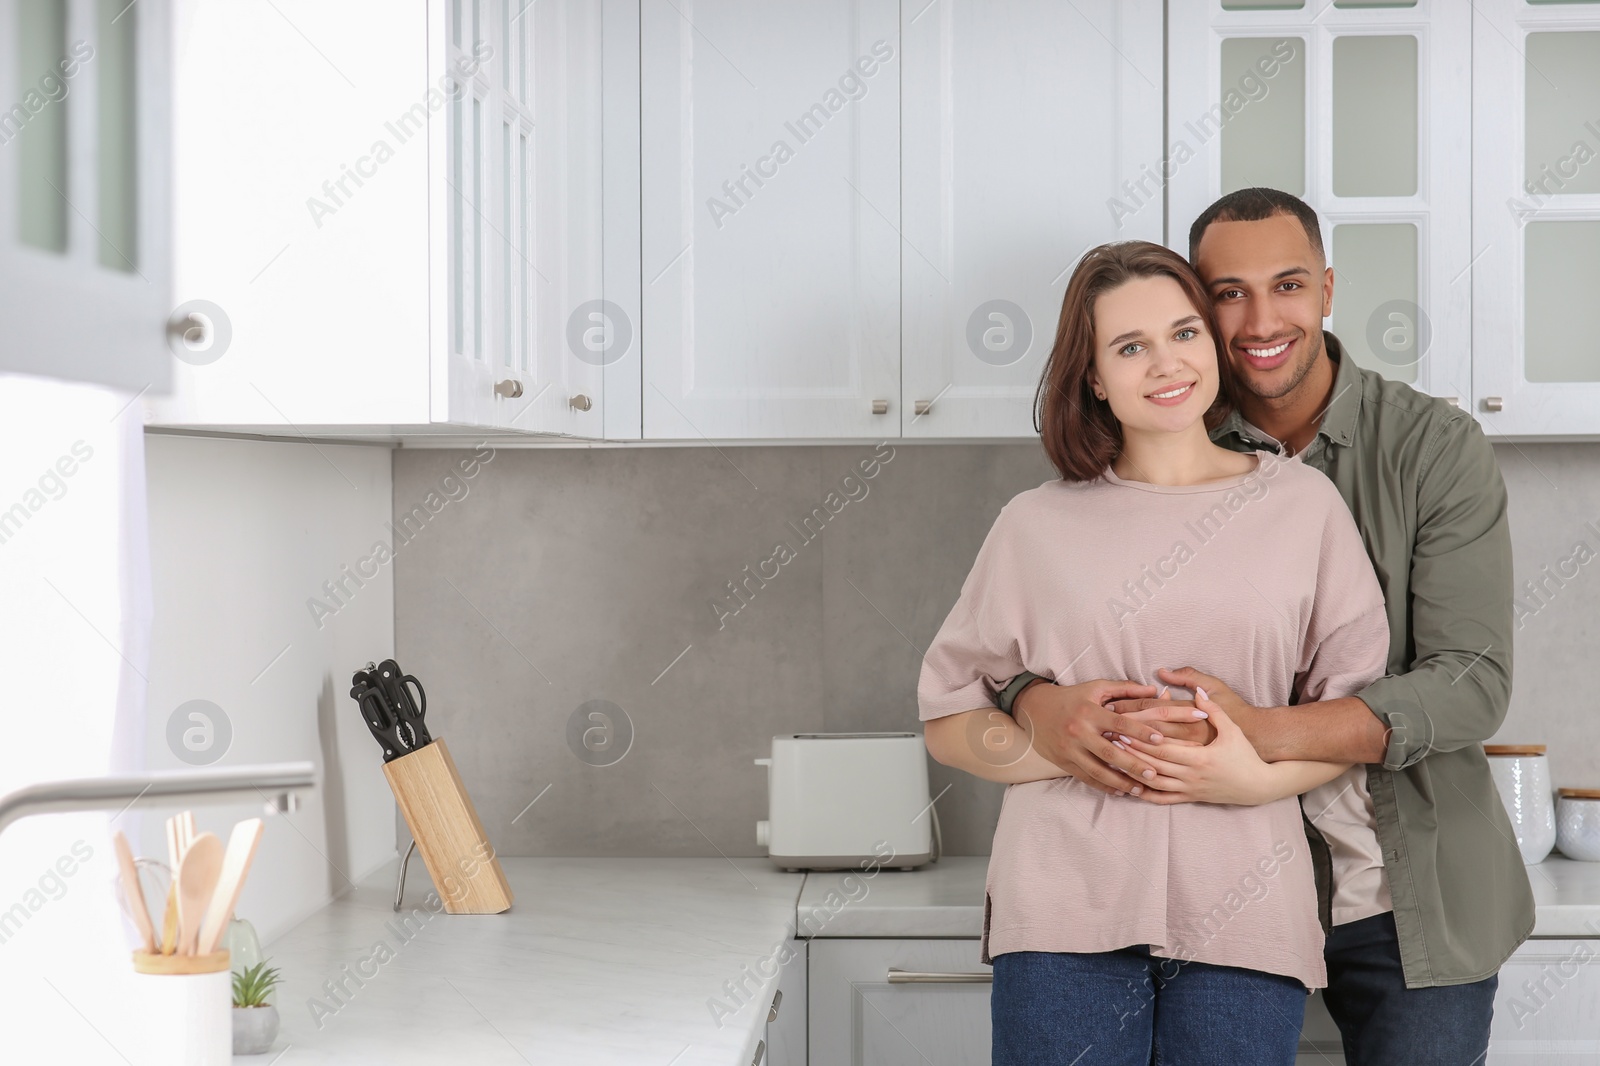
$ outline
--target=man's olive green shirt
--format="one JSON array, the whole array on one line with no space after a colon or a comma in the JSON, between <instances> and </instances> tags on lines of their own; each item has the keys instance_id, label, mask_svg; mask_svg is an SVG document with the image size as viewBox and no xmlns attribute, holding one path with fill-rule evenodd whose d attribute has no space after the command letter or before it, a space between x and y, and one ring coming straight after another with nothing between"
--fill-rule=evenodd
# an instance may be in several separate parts
<instances>
[{"instance_id":1,"label":"man's olive green shirt","mask_svg":"<svg viewBox=\"0 0 1600 1066\"><path fill-rule=\"evenodd\" d=\"M1332 398L1316 435L1300 456L1331 479L1352 512L1384 593L1391 639L1385 675L1357 694L1391 730L1384 762L1367 769L1407 987L1471 983L1493 974L1534 928L1535 911L1529 880L1481 744L1496 732L1508 708L1512 677L1513 581L1506 489L1492 449L1476 420L1464 411L1354 364L1331 334L1324 333L1329 357L1337 363ZM1242 452L1282 446L1234 412L1209 435L1215 443ZM1331 867L1325 843L1308 821L1324 926L1331 907ZM1001 707L1009 713L1015 694L1036 674L1024 673L1001 692ZM1228 681L1224 664L1188 664Z\"/></svg>"}]
</instances>

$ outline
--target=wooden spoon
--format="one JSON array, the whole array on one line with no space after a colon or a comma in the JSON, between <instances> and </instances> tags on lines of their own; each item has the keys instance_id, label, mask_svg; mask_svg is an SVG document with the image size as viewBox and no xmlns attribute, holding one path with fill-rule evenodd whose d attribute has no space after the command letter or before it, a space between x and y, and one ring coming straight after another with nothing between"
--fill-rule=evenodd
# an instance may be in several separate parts
<instances>
[{"instance_id":1,"label":"wooden spoon","mask_svg":"<svg viewBox=\"0 0 1600 1066\"><path fill-rule=\"evenodd\" d=\"M177 879L178 923L177 954L194 954L200 928L205 912L214 893L223 862L223 848L220 840L214 833L199 833L188 847L180 865Z\"/></svg>"},{"instance_id":2,"label":"wooden spoon","mask_svg":"<svg viewBox=\"0 0 1600 1066\"><path fill-rule=\"evenodd\" d=\"M230 836L220 876L200 930L196 954L208 954L215 951L237 903L244 881L263 831L263 822L259 817L236 824Z\"/></svg>"},{"instance_id":3,"label":"wooden spoon","mask_svg":"<svg viewBox=\"0 0 1600 1066\"><path fill-rule=\"evenodd\" d=\"M154 931L131 849L123 833L119 830L112 835L119 865L123 890L134 922L141 936L144 950L153 954L156 950Z\"/></svg>"}]
</instances>

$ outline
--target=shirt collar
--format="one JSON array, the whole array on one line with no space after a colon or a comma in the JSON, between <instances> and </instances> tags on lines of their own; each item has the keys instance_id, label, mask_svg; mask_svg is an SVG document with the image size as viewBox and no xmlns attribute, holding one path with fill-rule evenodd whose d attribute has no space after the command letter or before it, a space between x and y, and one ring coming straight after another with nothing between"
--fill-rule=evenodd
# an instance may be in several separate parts
<instances>
[{"instance_id":1,"label":"shirt collar","mask_svg":"<svg viewBox=\"0 0 1600 1066\"><path fill-rule=\"evenodd\" d=\"M1353 444L1361 406L1362 384L1360 369L1332 333L1324 331L1323 336L1328 357L1335 362L1333 397L1323 415L1317 433L1332 442L1347 446ZM1217 436L1232 433L1246 440L1270 437L1245 419L1236 407L1218 427Z\"/></svg>"}]
</instances>

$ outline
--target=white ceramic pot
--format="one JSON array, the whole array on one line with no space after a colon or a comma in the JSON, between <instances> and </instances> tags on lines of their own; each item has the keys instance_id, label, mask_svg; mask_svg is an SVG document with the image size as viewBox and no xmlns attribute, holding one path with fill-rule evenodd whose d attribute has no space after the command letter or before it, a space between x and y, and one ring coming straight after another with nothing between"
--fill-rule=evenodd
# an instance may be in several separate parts
<instances>
[{"instance_id":1,"label":"white ceramic pot","mask_svg":"<svg viewBox=\"0 0 1600 1066\"><path fill-rule=\"evenodd\" d=\"M277 1035L279 1027L279 1015L275 1007L269 1005L260 1007L234 1007L232 1011L233 1055L254 1055L264 1053L270 1049Z\"/></svg>"},{"instance_id":2,"label":"white ceramic pot","mask_svg":"<svg viewBox=\"0 0 1600 1066\"><path fill-rule=\"evenodd\" d=\"M1548 762L1543 746L1507 746L1485 745L1492 774L1511 822L1517 843L1525 864L1530 865L1543 861L1554 847L1556 839L1555 811Z\"/></svg>"},{"instance_id":3,"label":"white ceramic pot","mask_svg":"<svg viewBox=\"0 0 1600 1066\"><path fill-rule=\"evenodd\" d=\"M146 1054L139 1062L169 1066L229 1066L232 1060L228 1014L231 1008L231 978L226 951L204 956L161 956L135 952L137 1011L147 1029Z\"/></svg>"},{"instance_id":4,"label":"white ceramic pot","mask_svg":"<svg viewBox=\"0 0 1600 1066\"><path fill-rule=\"evenodd\" d=\"M1570 859L1595 862L1600 861L1600 790L1562 789L1557 808L1557 845L1562 853Z\"/></svg>"}]
</instances>

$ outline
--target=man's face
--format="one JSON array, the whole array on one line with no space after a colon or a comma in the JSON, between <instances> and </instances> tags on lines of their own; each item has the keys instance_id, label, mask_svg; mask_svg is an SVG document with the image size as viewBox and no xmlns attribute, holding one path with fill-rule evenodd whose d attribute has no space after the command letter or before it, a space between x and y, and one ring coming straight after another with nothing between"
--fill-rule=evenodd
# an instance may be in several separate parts
<instances>
[{"instance_id":1,"label":"man's face","mask_svg":"<svg viewBox=\"0 0 1600 1066\"><path fill-rule=\"evenodd\" d=\"M1196 250L1196 267L1212 297L1223 349L1231 360L1243 389L1265 400L1288 396L1303 382L1323 352L1322 321L1331 311L1333 276L1296 217L1278 213L1264 220L1215 222L1206 229Z\"/></svg>"}]
</instances>

